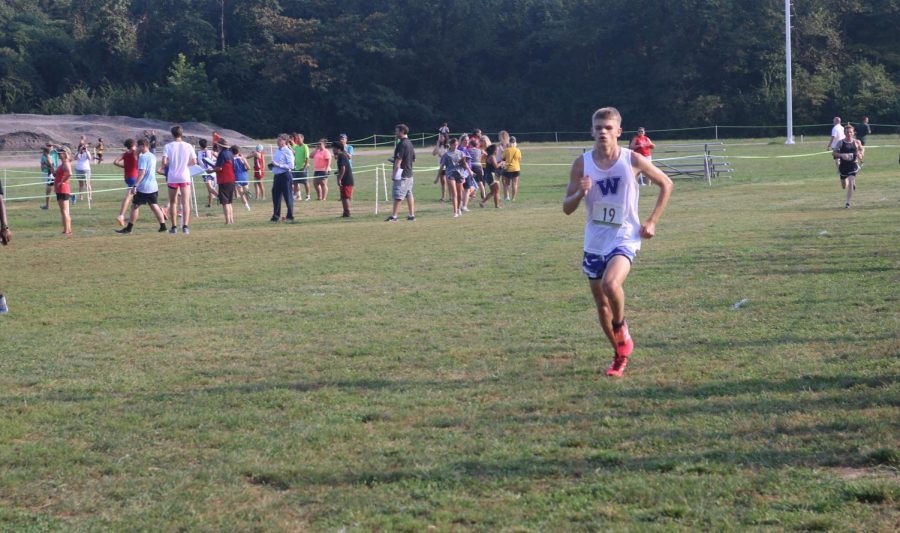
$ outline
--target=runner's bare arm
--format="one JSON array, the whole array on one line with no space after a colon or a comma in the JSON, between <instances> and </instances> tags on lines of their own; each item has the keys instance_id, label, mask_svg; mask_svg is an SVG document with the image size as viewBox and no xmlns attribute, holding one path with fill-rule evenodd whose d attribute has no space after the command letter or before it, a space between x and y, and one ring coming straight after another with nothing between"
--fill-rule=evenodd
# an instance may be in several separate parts
<instances>
[{"instance_id":1,"label":"runner's bare arm","mask_svg":"<svg viewBox=\"0 0 900 533\"><path fill-rule=\"evenodd\" d=\"M582 157L578 157L573 163L570 172L570 181L568 185L565 198L563 202L563 212L568 215L573 213L578 207L582 199L586 196L592 185L592 181L589 177L584 175L584 163Z\"/></svg>"},{"instance_id":2,"label":"runner's bare arm","mask_svg":"<svg viewBox=\"0 0 900 533\"><path fill-rule=\"evenodd\" d=\"M652 238L655 234L656 225L664 210L674 187L670 178L661 170L645 157L636 153L632 153L632 164L636 173L640 172L653 183L660 187L660 192L653 210L651 214L646 221L641 225L641 238Z\"/></svg>"}]
</instances>

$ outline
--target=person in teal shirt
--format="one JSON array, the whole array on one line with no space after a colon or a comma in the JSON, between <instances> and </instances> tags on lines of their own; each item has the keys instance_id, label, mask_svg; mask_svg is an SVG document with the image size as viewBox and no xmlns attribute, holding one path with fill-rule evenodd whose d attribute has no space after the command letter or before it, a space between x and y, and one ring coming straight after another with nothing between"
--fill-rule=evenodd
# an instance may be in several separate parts
<instances>
[{"instance_id":1,"label":"person in teal shirt","mask_svg":"<svg viewBox=\"0 0 900 533\"><path fill-rule=\"evenodd\" d=\"M343 151L347 156L349 160L349 166L352 170L353 146L349 145L348 139L348 135L346 133L342 133L339 137L340 142L343 146Z\"/></svg>"}]
</instances>

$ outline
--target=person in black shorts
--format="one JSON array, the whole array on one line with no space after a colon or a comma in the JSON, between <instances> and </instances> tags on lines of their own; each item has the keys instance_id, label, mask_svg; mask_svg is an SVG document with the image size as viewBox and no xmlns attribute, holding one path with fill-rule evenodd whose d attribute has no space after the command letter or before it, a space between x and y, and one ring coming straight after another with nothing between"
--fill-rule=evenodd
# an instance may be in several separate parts
<instances>
[{"instance_id":1,"label":"person in black shorts","mask_svg":"<svg viewBox=\"0 0 900 533\"><path fill-rule=\"evenodd\" d=\"M354 182L352 168L350 165L350 159L345 150L343 143L339 140L332 143L332 148L334 156L337 162L337 184L339 188L341 202L343 209L342 217L347 218L351 216L350 211L350 204L352 197Z\"/></svg>"},{"instance_id":2,"label":"person in black shorts","mask_svg":"<svg viewBox=\"0 0 900 533\"><path fill-rule=\"evenodd\" d=\"M499 179L500 169L500 164L496 158L497 144L491 144L485 149L486 159L484 167L484 176L483 180L485 189L491 191L486 194L483 200L479 201L479 206L483 208L488 201L493 198L494 208L501 208L499 190L500 186L499 182L495 180L495 174Z\"/></svg>"},{"instance_id":3,"label":"person in black shorts","mask_svg":"<svg viewBox=\"0 0 900 533\"><path fill-rule=\"evenodd\" d=\"M845 138L839 142L837 146L832 153L838 164L838 169L842 188L847 190L847 194L845 208L849 208L853 192L856 188L856 176L860 169L860 165L864 156L864 147L860 141L855 138L855 130L853 126L849 125L844 128Z\"/></svg>"}]
</instances>

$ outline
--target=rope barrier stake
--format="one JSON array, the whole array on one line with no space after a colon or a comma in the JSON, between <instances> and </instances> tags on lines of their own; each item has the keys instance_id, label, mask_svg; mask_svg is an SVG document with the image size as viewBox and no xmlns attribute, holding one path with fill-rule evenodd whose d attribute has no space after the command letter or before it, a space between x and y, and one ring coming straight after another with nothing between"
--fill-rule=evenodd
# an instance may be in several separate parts
<instances>
[{"instance_id":1,"label":"rope barrier stake","mask_svg":"<svg viewBox=\"0 0 900 533\"><path fill-rule=\"evenodd\" d=\"M388 200L388 192L386 174L386 168L384 164L382 162L382 179L384 190L384 200L387 204ZM392 174L392 178L393 180L393 176Z\"/></svg>"}]
</instances>

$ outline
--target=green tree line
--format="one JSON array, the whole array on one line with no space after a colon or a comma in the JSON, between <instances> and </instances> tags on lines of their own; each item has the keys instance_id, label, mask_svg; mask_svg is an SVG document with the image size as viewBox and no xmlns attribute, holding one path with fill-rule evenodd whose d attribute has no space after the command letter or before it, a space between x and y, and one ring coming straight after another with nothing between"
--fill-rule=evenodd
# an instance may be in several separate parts
<instances>
[{"instance_id":1,"label":"green tree line","mask_svg":"<svg viewBox=\"0 0 900 533\"><path fill-rule=\"evenodd\" d=\"M658 0L644 4L628 0L392 0L301 0L3 0L0 4L0 111L143 116L175 121L209 121L256 136L294 130L322 133L388 131L401 120L417 131L432 130L446 120L457 130L480 127L488 131L588 130L587 117L599 104L617 105L632 127L639 123L658 129L724 124L737 125L775 125L785 123L784 21L783 0ZM867 113L875 123L900 123L900 49L895 42L900 23L900 1L796 0L793 15L794 122L827 124L836 113L852 121Z\"/></svg>"}]
</instances>

